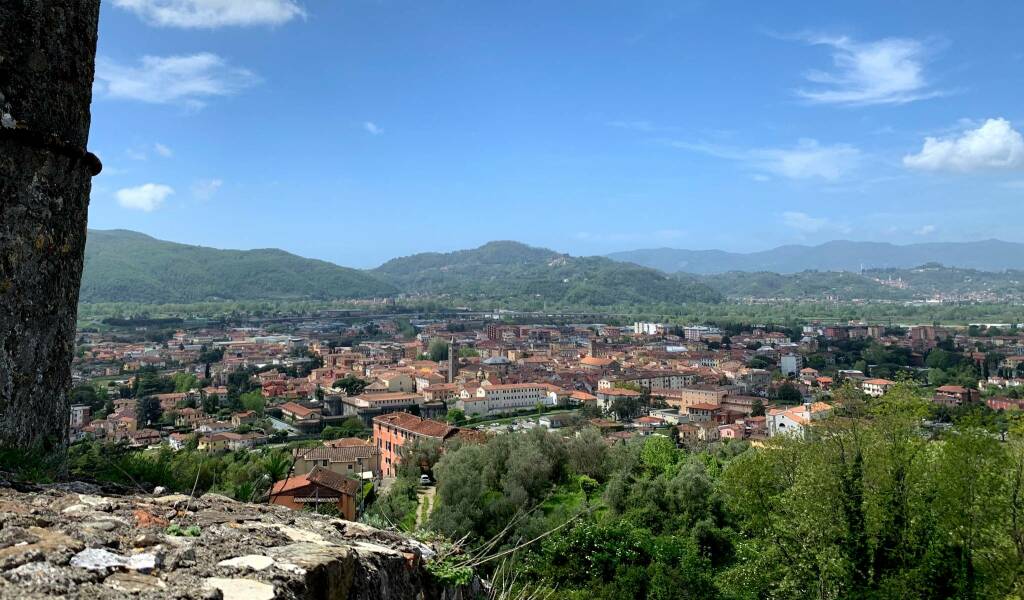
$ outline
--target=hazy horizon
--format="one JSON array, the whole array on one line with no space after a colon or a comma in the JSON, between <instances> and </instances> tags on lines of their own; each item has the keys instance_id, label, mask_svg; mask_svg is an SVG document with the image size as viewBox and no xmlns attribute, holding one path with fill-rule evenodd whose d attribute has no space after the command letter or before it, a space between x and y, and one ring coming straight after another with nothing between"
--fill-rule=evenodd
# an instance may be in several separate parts
<instances>
[{"instance_id":1,"label":"hazy horizon","mask_svg":"<svg viewBox=\"0 0 1024 600\"><path fill-rule=\"evenodd\" d=\"M194 246L200 246L220 250L237 250L244 251L268 249L282 250L301 257L329 262L340 266L367 270L376 268L392 259L401 258L423 253L449 253L476 249L486 244L500 242L512 242L524 244L532 247L546 249L576 257L599 256L607 256L634 251L644 251L675 250L701 252L725 252L730 254L747 255L774 250L786 246L795 246L812 248L837 242L864 243L878 243L883 244L892 242L862 240L840 239L829 240L807 244L782 244L754 250L737 252L716 248L692 248L664 246L631 248L599 254L582 254L566 251L556 247L529 243L513 239L491 239L475 245L428 249L406 254L396 254L376 263L363 265L336 261L314 254L302 254L281 246L253 244L248 246L242 245L234 245L202 244L194 242L164 238L141 231L120 228L102 229L89 226L89 231L108 232L125 231L147 235L161 241ZM940 240L918 241L893 245L900 246L914 246L920 244L965 244L985 242L1023 243L995 238L982 239L959 241Z\"/></svg>"},{"instance_id":2,"label":"hazy horizon","mask_svg":"<svg viewBox=\"0 0 1024 600\"><path fill-rule=\"evenodd\" d=\"M796 1L742 8L706 2L593 2L492 4L466 3L331 3L312 0L222 0L199 14L189 2L114 0L102 3L91 143L106 167L94 183L89 223L98 229L125 228L184 243L231 247L272 246L342 264L371 267L394 256L475 247L493 239L513 239L575 255L600 255L639 248L713 248L737 253L838 239L902 243L997 238L1024 242L1016 221L1024 185L1024 143L1018 78L1024 47L1013 24L1024 17L1024 4L1001 1L977 7L942 1L922 11L914 4L807 5Z\"/></svg>"}]
</instances>

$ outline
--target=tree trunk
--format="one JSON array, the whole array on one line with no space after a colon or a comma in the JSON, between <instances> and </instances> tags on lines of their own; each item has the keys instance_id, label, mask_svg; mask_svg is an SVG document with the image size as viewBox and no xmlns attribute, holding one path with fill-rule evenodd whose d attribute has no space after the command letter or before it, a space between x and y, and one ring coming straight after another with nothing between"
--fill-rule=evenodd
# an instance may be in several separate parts
<instances>
[{"instance_id":1,"label":"tree trunk","mask_svg":"<svg viewBox=\"0 0 1024 600\"><path fill-rule=\"evenodd\" d=\"M99 161L85 150L88 138L100 0L1 0L0 5L0 447L59 453L66 445L69 422L70 365L73 354L76 314L86 233L91 176L99 172Z\"/></svg>"}]
</instances>

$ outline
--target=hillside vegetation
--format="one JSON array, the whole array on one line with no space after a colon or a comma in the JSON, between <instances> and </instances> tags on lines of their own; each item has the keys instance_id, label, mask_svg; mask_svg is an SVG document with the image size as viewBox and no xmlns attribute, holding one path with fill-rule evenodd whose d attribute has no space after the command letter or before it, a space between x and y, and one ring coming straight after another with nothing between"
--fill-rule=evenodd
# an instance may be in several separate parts
<instances>
[{"instance_id":1,"label":"hillside vegetation","mask_svg":"<svg viewBox=\"0 0 1024 600\"><path fill-rule=\"evenodd\" d=\"M446 253L427 253L394 259L372 271L377 276L409 293L443 295L468 301L500 301L504 303L540 303L563 306L596 306L670 304L693 302L718 302L722 297L705 284L695 280L670 277L655 270L627 263L619 263L603 257L575 257L514 242L490 242L476 249Z\"/></svg>"},{"instance_id":2,"label":"hillside vegetation","mask_svg":"<svg viewBox=\"0 0 1024 600\"><path fill-rule=\"evenodd\" d=\"M668 273L679 272L707 274L735 271L755 272L796 273L809 270L826 271L858 271L862 269L909 268L928 263L938 263L959 268L995 271L1024 268L1024 244L992 240L968 242L943 242L900 245L888 243L836 240L815 246L787 245L759 252L739 253L716 250L693 250L666 248L646 249L612 253L610 258L651 267Z\"/></svg>"},{"instance_id":3,"label":"hillside vegetation","mask_svg":"<svg viewBox=\"0 0 1024 600\"><path fill-rule=\"evenodd\" d=\"M250 250L223 250L162 241L136 232L118 230L89 232L80 302L189 303L224 300L338 300L404 295L477 305L521 309L644 307L662 310L694 303L719 303L724 298L819 300L832 295L842 300L921 300L941 294L985 294L984 298L1015 299L1024 297L1024 271L1012 270L997 272L928 263L910 268L869 269L862 271L810 270L793 273L732 271L714 274L665 273L645 266L598 257L576 257L511 241L490 242L478 248L447 253L423 253L391 260L373 270L357 270L272 249Z\"/></svg>"},{"instance_id":4,"label":"hillside vegetation","mask_svg":"<svg viewBox=\"0 0 1024 600\"><path fill-rule=\"evenodd\" d=\"M1014 270L994 272L944 266L936 263L931 263L912 268L872 269L861 272L835 271L806 271L790 274L732 271L727 273L699 276L700 280L727 297L740 298L781 298L797 300L819 298L832 294L840 299L891 300L918 300L931 298L939 294L991 294L1003 299L1016 299L1024 294L1024 272ZM689 280L692 275L678 274Z\"/></svg>"},{"instance_id":5,"label":"hillside vegetation","mask_svg":"<svg viewBox=\"0 0 1024 600\"><path fill-rule=\"evenodd\" d=\"M323 261L300 257L277 249L241 250L223 250L162 241L140 233L122 230L94 231L88 233L80 302L131 302L154 303L191 302L220 299L233 300L272 299L341 299L370 297L395 294L397 290L392 286L356 269L345 268Z\"/></svg>"}]
</instances>

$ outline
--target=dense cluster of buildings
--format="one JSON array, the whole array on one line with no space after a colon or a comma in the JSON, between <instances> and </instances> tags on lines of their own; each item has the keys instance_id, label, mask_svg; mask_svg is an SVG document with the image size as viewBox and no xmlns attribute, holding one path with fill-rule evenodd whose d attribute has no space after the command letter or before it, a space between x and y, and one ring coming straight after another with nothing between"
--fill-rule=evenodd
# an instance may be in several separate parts
<instances>
[{"instance_id":1,"label":"dense cluster of buildings","mask_svg":"<svg viewBox=\"0 0 1024 600\"><path fill-rule=\"evenodd\" d=\"M443 444L453 438L478 439L483 431L502 432L510 427L489 425L488 420L519 416L518 425L557 429L572 424L598 427L611 443L654 433L671 433L683 443L706 443L732 439L758 440L777 435L801 435L809 424L833 413L829 392L847 380L874 398L885 395L896 383L842 363L845 344L852 340L871 340L887 347L905 349L912 368L924 368L924 357L940 343L956 348L970 361L986 355L968 329L945 329L928 325L899 329L863 324L808 324L794 333L758 327L728 333L707 325L679 326L638 321L630 326L595 324L549 326L512 324L492 321L448 320L414 322L416 337L400 334L396 321L379 320L328 332L300 322L289 335L272 334L261 327L181 330L161 342L125 342L97 333L82 333L74 377L108 389L105 415L91 414L95 407L76 403L69 418L72 438L100 437L142 447L161 444L210 452L244 451L277 441L316 438L325 428L357 422L370 434L369 439L328 440L321 446L294 450L294 477L274 487L273 500L292 506L328 497L346 514L358 509L360 488L352 483L394 476L409 441L428 439ZM980 400L980 390L993 387L1010 390L1024 383L1017 375L1024 364L1024 339L1016 333L985 337L984 344L1001 352L999 370L974 386L946 385L935 388L935 402L952 407ZM141 373L154 371L195 385L142 398L124 397ZM237 406L238 386L262 400L259 410ZM998 410L1021 408L1021 401L998 395L985 401ZM140 403L158 404L162 419L156 424L140 416Z\"/></svg>"}]
</instances>

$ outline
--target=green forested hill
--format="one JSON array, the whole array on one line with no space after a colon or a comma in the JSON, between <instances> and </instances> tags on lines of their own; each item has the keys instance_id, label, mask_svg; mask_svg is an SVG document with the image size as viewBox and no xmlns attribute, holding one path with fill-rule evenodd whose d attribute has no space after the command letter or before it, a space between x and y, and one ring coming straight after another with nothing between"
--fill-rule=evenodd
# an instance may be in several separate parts
<instances>
[{"instance_id":1,"label":"green forested hill","mask_svg":"<svg viewBox=\"0 0 1024 600\"><path fill-rule=\"evenodd\" d=\"M225 250L167 242L128 230L89 231L81 295L82 303L107 302L174 303L214 300L327 299L359 298L399 294L442 295L463 301L495 302L504 307L526 308L543 306L598 307L717 301L722 297L706 285L686 276L669 277L655 270L599 257L578 258L513 242L493 242L476 249L443 254L427 253L395 259L376 269L363 271L305 258L274 249L241 251Z\"/></svg>"},{"instance_id":2,"label":"green forested hill","mask_svg":"<svg viewBox=\"0 0 1024 600\"><path fill-rule=\"evenodd\" d=\"M560 308L656 307L698 302L718 302L725 297L748 298L820 299L833 294L842 299L901 300L929 298L939 294L986 294L1001 298L1024 297L1024 271L991 272L929 264L907 269L874 269L861 272L809 271L787 274L736 271L711 275L667 274L650 268L600 257L575 257L510 241L491 242L478 248L447 253L423 253L391 260L373 270L359 270L297 256L277 249L223 250L162 241L134 231L89 231L80 301L85 302L183 303L216 300L327 300L399 295L442 296L453 301L521 309ZM903 287L882 284L901 279Z\"/></svg>"},{"instance_id":3,"label":"green forested hill","mask_svg":"<svg viewBox=\"0 0 1024 600\"><path fill-rule=\"evenodd\" d=\"M902 290L885 286L860 273L821 271L808 271L791 274L781 274L769 272L742 272L735 271L714 275L700 276L700 279L727 297L736 297L802 299L819 299L827 295L835 295L843 299L909 299L913 297L911 290Z\"/></svg>"},{"instance_id":4,"label":"green forested hill","mask_svg":"<svg viewBox=\"0 0 1024 600\"><path fill-rule=\"evenodd\" d=\"M599 257L573 257L545 249L531 247L515 242L502 241L489 243L476 249L446 253L427 253L394 259L372 271L376 275L409 293L442 294L470 301L492 300L496 301L571 306L594 306L676 304L688 302L718 302L721 296L706 285L693 279L672 278L652 269Z\"/></svg>"},{"instance_id":5,"label":"green forested hill","mask_svg":"<svg viewBox=\"0 0 1024 600\"><path fill-rule=\"evenodd\" d=\"M733 271L719 274L696 276L702 281L727 297L740 298L765 298L806 299L820 298L826 295L835 295L842 299L897 300L926 299L941 294L987 294L1004 299L1014 299L1024 295L1024 271L1011 270L996 272L950 267L929 263L918 267L901 269L872 269L861 272L835 271L806 271L789 274ZM895 286L896 282L902 282L902 286Z\"/></svg>"},{"instance_id":6,"label":"green forested hill","mask_svg":"<svg viewBox=\"0 0 1024 600\"><path fill-rule=\"evenodd\" d=\"M704 274L723 273L731 271L789 273L808 271L845 271L856 272L862 269L909 268L932 262L959 268L998 271L1024 268L1024 244L991 239L968 242L941 242L900 245L888 243L836 240L813 246L787 245L759 252L737 253L718 250L692 250L660 248L611 253L609 258L639 264L670 273L681 272Z\"/></svg>"},{"instance_id":7,"label":"green forested hill","mask_svg":"<svg viewBox=\"0 0 1024 600\"><path fill-rule=\"evenodd\" d=\"M122 230L91 230L88 234L80 302L127 302L160 303L191 302L220 299L235 300L270 299L338 299L370 297L397 293L394 287L362 271L342 267L323 261L300 257L277 249L248 250L223 250L162 241L140 233Z\"/></svg>"}]
</instances>

